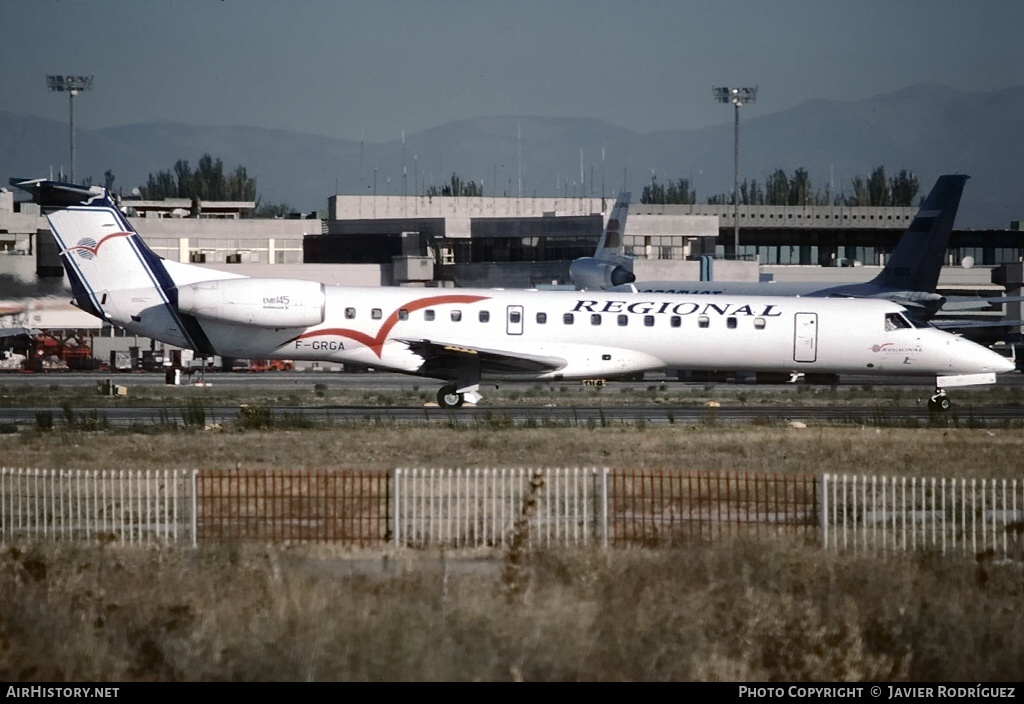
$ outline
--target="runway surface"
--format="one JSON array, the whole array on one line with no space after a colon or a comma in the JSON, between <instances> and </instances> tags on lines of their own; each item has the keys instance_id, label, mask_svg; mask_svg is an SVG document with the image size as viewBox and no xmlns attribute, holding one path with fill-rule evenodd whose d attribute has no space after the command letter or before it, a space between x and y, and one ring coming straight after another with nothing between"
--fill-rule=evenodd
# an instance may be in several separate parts
<instances>
[{"instance_id":1,"label":"runway surface","mask_svg":"<svg viewBox=\"0 0 1024 704\"><path fill-rule=\"evenodd\" d=\"M763 398L792 393L794 385L765 386L739 382L710 384L680 381L652 374L642 382L610 382L600 403L559 399L554 403L523 398L513 403L487 400L487 388L481 405L445 410L430 402L377 405L347 402L343 404L278 402L260 402L263 409L273 414L276 422L289 421L364 423L432 423L465 427L545 426L590 427L616 424L641 425L734 423L783 424L795 421L884 425L928 424L937 420L926 406L932 389L920 381L852 377L843 379L837 390L852 386L861 389L903 387L902 400L898 405L887 398L863 398L828 406L827 399L793 405L783 398L766 405ZM188 403L195 400L202 406L202 424L226 423L238 420L241 405L222 396L249 391L303 394L317 386L354 392L407 394L431 397L440 382L395 374L375 373L353 374L302 372L280 372L257 374L218 373L206 375L210 387L169 386L159 373L114 375L98 373L10 374L0 375L0 392L33 389L56 391L93 388L107 380L131 388L166 387L179 395L161 405L132 405L103 397L95 403L77 398L73 410L77 418L92 417L111 427L197 423L194 415L189 416ZM950 390L953 408L940 416L943 424L1016 425L1024 420L1024 405L1017 395L998 394L998 402L987 403L985 389L1024 389L1024 375L1013 373L1002 376L997 386ZM36 428L40 413L51 413L55 427L66 421L67 410L61 405L22 406L11 401L17 396L0 394L0 423L7 431ZM720 402L665 402L657 397L664 392L667 398L686 389L720 391ZM579 382L566 382L555 385L578 390ZM615 401L631 394L629 402Z\"/></svg>"}]
</instances>

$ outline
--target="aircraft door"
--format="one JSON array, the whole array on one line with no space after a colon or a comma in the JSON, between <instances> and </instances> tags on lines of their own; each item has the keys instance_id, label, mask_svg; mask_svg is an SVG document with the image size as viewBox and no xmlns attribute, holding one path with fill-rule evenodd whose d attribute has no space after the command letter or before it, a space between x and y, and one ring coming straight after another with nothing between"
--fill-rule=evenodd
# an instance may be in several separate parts
<instances>
[{"instance_id":1,"label":"aircraft door","mask_svg":"<svg viewBox=\"0 0 1024 704\"><path fill-rule=\"evenodd\" d=\"M524 327L523 318L523 307L520 305L509 305L507 308L507 335L522 335Z\"/></svg>"},{"instance_id":2,"label":"aircraft door","mask_svg":"<svg viewBox=\"0 0 1024 704\"><path fill-rule=\"evenodd\" d=\"M817 313L796 313L795 320L794 361L799 362L815 362L817 350Z\"/></svg>"}]
</instances>

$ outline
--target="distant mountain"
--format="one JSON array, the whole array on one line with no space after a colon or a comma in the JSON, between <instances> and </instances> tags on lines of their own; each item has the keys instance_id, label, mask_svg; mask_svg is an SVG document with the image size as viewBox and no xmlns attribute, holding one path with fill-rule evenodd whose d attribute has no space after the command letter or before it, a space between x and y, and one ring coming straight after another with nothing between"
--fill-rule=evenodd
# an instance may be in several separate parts
<instances>
[{"instance_id":1,"label":"distant mountain","mask_svg":"<svg viewBox=\"0 0 1024 704\"><path fill-rule=\"evenodd\" d=\"M99 183L108 169L115 174L115 187L125 191L145 183L150 173L171 169L179 157L195 167L204 152L222 160L228 172L241 164L256 181L262 202L285 203L301 211L326 210L328 197L336 193L412 194L447 183L452 173L483 184L485 194L517 195L538 196L612 195L625 184L637 197L654 174L662 183L688 177L702 203L711 195L730 193L733 180L733 127L731 115L723 115L723 125L695 130L676 130L641 134L592 118L495 117L460 120L385 143L365 144L286 131L243 127L199 127L168 123L138 124L77 133L77 173ZM853 176L865 177L880 164L890 176L905 168L917 174L925 194L940 173L971 174L957 221L959 228L1008 227L1010 221L1024 219L1024 139L1024 86L985 93L969 93L940 86L922 85L861 101L811 101L779 113L745 120L741 109L740 141L741 177L763 180L773 169L807 169L815 188L833 182L833 192L849 192ZM0 112L0 178L45 176L69 167L67 123Z\"/></svg>"}]
</instances>

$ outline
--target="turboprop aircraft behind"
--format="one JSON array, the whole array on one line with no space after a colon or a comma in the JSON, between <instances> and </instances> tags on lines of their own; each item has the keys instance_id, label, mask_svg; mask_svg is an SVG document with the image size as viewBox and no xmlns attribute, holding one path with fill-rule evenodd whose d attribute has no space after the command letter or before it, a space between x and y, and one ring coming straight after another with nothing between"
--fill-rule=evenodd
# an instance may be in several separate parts
<instances>
[{"instance_id":1,"label":"turboprop aircraft behind","mask_svg":"<svg viewBox=\"0 0 1024 704\"><path fill-rule=\"evenodd\" d=\"M105 189L44 181L11 181L12 185L30 192L46 213L79 307L125 330L205 355L326 361L407 373L442 380L437 402L449 408L479 398L479 385L486 381L586 379L668 369L728 369L785 373L847 373L930 377L938 386L994 383L996 373L1013 370L1013 364L991 350L937 329L913 325L900 305L882 300L718 296L714 298L647 293L327 286L315 281L249 278L166 260L152 253ZM935 402L948 408L944 393Z\"/></svg>"}]
</instances>

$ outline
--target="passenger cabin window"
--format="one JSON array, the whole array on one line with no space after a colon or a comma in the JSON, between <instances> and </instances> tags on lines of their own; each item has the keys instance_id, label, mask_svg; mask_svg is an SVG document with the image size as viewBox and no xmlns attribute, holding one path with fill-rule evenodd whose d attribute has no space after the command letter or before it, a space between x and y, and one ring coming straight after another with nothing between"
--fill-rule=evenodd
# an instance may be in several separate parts
<instances>
[{"instance_id":1,"label":"passenger cabin window","mask_svg":"<svg viewBox=\"0 0 1024 704\"><path fill-rule=\"evenodd\" d=\"M542 312L538 312L536 315L536 322L539 324L546 324L547 318L546 313Z\"/></svg>"},{"instance_id":2,"label":"passenger cabin window","mask_svg":"<svg viewBox=\"0 0 1024 704\"><path fill-rule=\"evenodd\" d=\"M681 316L670 316L670 327L677 328L681 326Z\"/></svg>"},{"instance_id":3,"label":"passenger cabin window","mask_svg":"<svg viewBox=\"0 0 1024 704\"><path fill-rule=\"evenodd\" d=\"M902 315L898 313L888 313L885 318L885 331L891 331L901 329L909 328L913 327L909 321Z\"/></svg>"},{"instance_id":4,"label":"passenger cabin window","mask_svg":"<svg viewBox=\"0 0 1024 704\"><path fill-rule=\"evenodd\" d=\"M705 315L698 316L698 328L709 328L709 317Z\"/></svg>"},{"instance_id":5,"label":"passenger cabin window","mask_svg":"<svg viewBox=\"0 0 1024 704\"><path fill-rule=\"evenodd\" d=\"M377 320L381 319L382 315L382 311L378 308L374 308L371 312L372 319Z\"/></svg>"},{"instance_id":6,"label":"passenger cabin window","mask_svg":"<svg viewBox=\"0 0 1024 704\"><path fill-rule=\"evenodd\" d=\"M428 309L424 311L424 319L427 321L435 321L435 311L432 309Z\"/></svg>"},{"instance_id":7,"label":"passenger cabin window","mask_svg":"<svg viewBox=\"0 0 1024 704\"><path fill-rule=\"evenodd\" d=\"M346 307L345 312L345 319L354 319L356 316L356 309L353 307Z\"/></svg>"},{"instance_id":8,"label":"passenger cabin window","mask_svg":"<svg viewBox=\"0 0 1024 704\"><path fill-rule=\"evenodd\" d=\"M620 326L628 326L628 316L623 314L617 315L617 324Z\"/></svg>"},{"instance_id":9,"label":"passenger cabin window","mask_svg":"<svg viewBox=\"0 0 1024 704\"><path fill-rule=\"evenodd\" d=\"M591 314L590 319L592 325L597 326L601 325L602 319L601 314Z\"/></svg>"},{"instance_id":10,"label":"passenger cabin window","mask_svg":"<svg viewBox=\"0 0 1024 704\"><path fill-rule=\"evenodd\" d=\"M489 322L489 311L483 310L478 314L479 322L484 323Z\"/></svg>"},{"instance_id":11,"label":"passenger cabin window","mask_svg":"<svg viewBox=\"0 0 1024 704\"><path fill-rule=\"evenodd\" d=\"M574 322L574 315L571 313L564 313L563 316L563 323L567 325L572 325Z\"/></svg>"},{"instance_id":12,"label":"passenger cabin window","mask_svg":"<svg viewBox=\"0 0 1024 704\"><path fill-rule=\"evenodd\" d=\"M764 318L758 317L754 319L754 328L760 330L765 328L766 323Z\"/></svg>"},{"instance_id":13,"label":"passenger cabin window","mask_svg":"<svg viewBox=\"0 0 1024 704\"><path fill-rule=\"evenodd\" d=\"M738 322L736 317L731 316L727 318L727 328L732 329L738 328L737 327Z\"/></svg>"},{"instance_id":14,"label":"passenger cabin window","mask_svg":"<svg viewBox=\"0 0 1024 704\"><path fill-rule=\"evenodd\" d=\"M398 320L404 321L409 319L409 311L406 309L399 309L398 314Z\"/></svg>"},{"instance_id":15,"label":"passenger cabin window","mask_svg":"<svg viewBox=\"0 0 1024 704\"><path fill-rule=\"evenodd\" d=\"M509 321L513 324L518 324L521 322L522 316L520 312L516 311L512 311L509 315Z\"/></svg>"},{"instance_id":16,"label":"passenger cabin window","mask_svg":"<svg viewBox=\"0 0 1024 704\"><path fill-rule=\"evenodd\" d=\"M457 322L461 321L462 317L461 310L451 310L451 318L452 322Z\"/></svg>"},{"instance_id":17,"label":"passenger cabin window","mask_svg":"<svg viewBox=\"0 0 1024 704\"><path fill-rule=\"evenodd\" d=\"M649 327L654 327L655 319L653 315L644 315L644 326Z\"/></svg>"}]
</instances>

